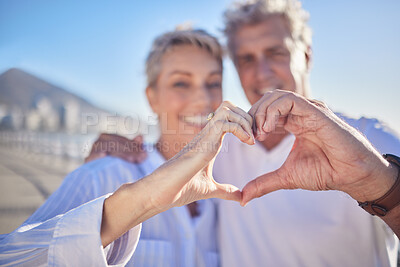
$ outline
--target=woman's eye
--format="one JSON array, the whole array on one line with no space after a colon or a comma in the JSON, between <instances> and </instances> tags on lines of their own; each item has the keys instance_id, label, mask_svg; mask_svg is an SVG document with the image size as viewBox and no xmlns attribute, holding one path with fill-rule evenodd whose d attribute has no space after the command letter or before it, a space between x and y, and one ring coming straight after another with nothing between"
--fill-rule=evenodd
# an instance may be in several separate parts
<instances>
[{"instance_id":1,"label":"woman's eye","mask_svg":"<svg viewBox=\"0 0 400 267\"><path fill-rule=\"evenodd\" d=\"M175 87L180 88L185 88L189 87L189 84L185 82L176 82L172 85Z\"/></svg>"},{"instance_id":2,"label":"woman's eye","mask_svg":"<svg viewBox=\"0 0 400 267\"><path fill-rule=\"evenodd\" d=\"M218 89L222 88L222 83L220 82L216 82L208 84L208 88L213 89Z\"/></svg>"}]
</instances>

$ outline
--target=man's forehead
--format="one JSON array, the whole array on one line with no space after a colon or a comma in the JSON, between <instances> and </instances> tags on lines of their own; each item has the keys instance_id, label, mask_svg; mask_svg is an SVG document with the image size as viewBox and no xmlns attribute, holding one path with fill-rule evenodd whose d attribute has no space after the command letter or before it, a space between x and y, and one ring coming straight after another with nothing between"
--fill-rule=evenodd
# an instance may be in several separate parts
<instances>
[{"instance_id":1,"label":"man's forehead","mask_svg":"<svg viewBox=\"0 0 400 267\"><path fill-rule=\"evenodd\" d=\"M253 24L249 24L241 26L236 32L234 37L236 49L240 49L240 47L249 45L265 43L271 43L271 45L275 44L284 43L285 39L291 36L287 24L285 20L282 16L272 16L265 20L258 23Z\"/></svg>"}]
</instances>

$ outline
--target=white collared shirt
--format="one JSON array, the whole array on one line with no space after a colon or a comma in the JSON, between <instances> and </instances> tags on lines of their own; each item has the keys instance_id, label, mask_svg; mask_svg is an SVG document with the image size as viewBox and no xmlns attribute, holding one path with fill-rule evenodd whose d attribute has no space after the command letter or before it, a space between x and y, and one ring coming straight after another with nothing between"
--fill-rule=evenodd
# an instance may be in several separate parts
<instances>
[{"instance_id":1,"label":"white collared shirt","mask_svg":"<svg viewBox=\"0 0 400 267\"><path fill-rule=\"evenodd\" d=\"M144 266L217 266L219 262L216 245L215 219L216 211L211 200L198 201L200 214L197 218L192 219L186 207L174 208L150 218L141 225L137 226L129 231L104 249L101 245L100 232L103 204L106 194L113 192L124 183L133 182L151 173L165 161L159 153L152 146L147 146L148 156L142 164L132 164L116 158L108 157L91 162L82 166L67 176L60 187L20 228L9 234L0 236L0 265L13 264L63 266L105 266L109 265Z\"/></svg>"},{"instance_id":2,"label":"white collared shirt","mask_svg":"<svg viewBox=\"0 0 400 267\"><path fill-rule=\"evenodd\" d=\"M367 213L358 206L357 202L344 193L337 191L318 192L301 190L280 190L251 201L244 209L236 203L218 200L219 232L221 265L225 267L260 266L364 266L396 266L398 239L382 220ZM277 169L283 164L291 150L295 137L290 135L269 152L260 144L249 146L242 143L232 135L227 135L214 166L214 178L220 183L230 183L240 188L258 176ZM375 120L363 118L355 120L343 118L350 124L361 131L381 153L391 153L400 155L400 142L396 134Z\"/></svg>"}]
</instances>

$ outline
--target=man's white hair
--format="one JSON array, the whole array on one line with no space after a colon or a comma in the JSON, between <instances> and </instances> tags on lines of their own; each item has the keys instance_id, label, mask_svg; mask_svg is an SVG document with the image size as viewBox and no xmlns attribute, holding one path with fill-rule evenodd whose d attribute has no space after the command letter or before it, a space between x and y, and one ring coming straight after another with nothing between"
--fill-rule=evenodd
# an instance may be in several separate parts
<instances>
[{"instance_id":1,"label":"man's white hair","mask_svg":"<svg viewBox=\"0 0 400 267\"><path fill-rule=\"evenodd\" d=\"M272 15L282 15L287 20L289 29L293 40L297 43L304 46L305 48L311 46L312 40L312 33L310 28L307 23L309 18L308 12L303 9L300 1L296 0L248 0L234 3L233 6L224 13L225 23L225 27L224 31L228 42L228 49L231 56L233 58L235 49L234 44L234 37L239 28L245 25L257 24L265 20Z\"/></svg>"}]
</instances>

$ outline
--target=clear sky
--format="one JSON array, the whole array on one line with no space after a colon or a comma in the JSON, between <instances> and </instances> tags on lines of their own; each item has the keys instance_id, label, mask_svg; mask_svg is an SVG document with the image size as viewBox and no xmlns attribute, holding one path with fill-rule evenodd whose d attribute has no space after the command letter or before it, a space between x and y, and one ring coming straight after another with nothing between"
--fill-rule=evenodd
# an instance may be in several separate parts
<instances>
[{"instance_id":1,"label":"clear sky","mask_svg":"<svg viewBox=\"0 0 400 267\"><path fill-rule=\"evenodd\" d=\"M139 114L144 118L151 113L144 95L145 80L144 73L144 61L154 37L168 30L173 30L177 24L190 21L194 27L204 28L220 37L223 25L222 14L224 9L231 4L231 0L206 0L200 1L178 0L169 1L95 0L0 0L0 73L12 67L20 68L84 97L97 105L126 115ZM400 0L338 0L334 1L304 0L303 5L310 13L310 24L314 33L313 43L314 63L311 79L313 97L325 101L332 109L357 117L362 115L381 119L400 132L400 21L398 17L400 10ZM237 76L230 60L225 61L224 91L225 97L247 110L249 106L242 92Z\"/></svg>"}]
</instances>

